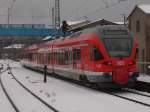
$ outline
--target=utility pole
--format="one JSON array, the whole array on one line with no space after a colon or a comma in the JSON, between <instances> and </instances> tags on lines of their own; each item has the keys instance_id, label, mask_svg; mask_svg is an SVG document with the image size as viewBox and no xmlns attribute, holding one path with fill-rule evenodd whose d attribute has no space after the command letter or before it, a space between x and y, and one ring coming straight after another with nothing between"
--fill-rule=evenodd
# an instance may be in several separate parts
<instances>
[{"instance_id":1,"label":"utility pole","mask_svg":"<svg viewBox=\"0 0 150 112\"><path fill-rule=\"evenodd\" d=\"M88 21L88 17L86 16L84 16L85 21Z\"/></svg>"},{"instance_id":2,"label":"utility pole","mask_svg":"<svg viewBox=\"0 0 150 112\"><path fill-rule=\"evenodd\" d=\"M12 22L13 16L12 18L13 14L12 15L13 11L12 13L14 5L14 4L16 1L17 0L12 0L12 2L10 6L10 8L8 8L8 14L9 22L7 23L11 24Z\"/></svg>"},{"instance_id":3,"label":"utility pole","mask_svg":"<svg viewBox=\"0 0 150 112\"><path fill-rule=\"evenodd\" d=\"M60 28L60 1L59 0L55 0L55 26L56 28Z\"/></svg>"},{"instance_id":4,"label":"utility pole","mask_svg":"<svg viewBox=\"0 0 150 112\"><path fill-rule=\"evenodd\" d=\"M124 26L126 26L126 14L119 14L123 16Z\"/></svg>"},{"instance_id":5,"label":"utility pole","mask_svg":"<svg viewBox=\"0 0 150 112\"><path fill-rule=\"evenodd\" d=\"M10 8L8 8L8 19L7 22L9 26L10 23Z\"/></svg>"},{"instance_id":6,"label":"utility pole","mask_svg":"<svg viewBox=\"0 0 150 112\"><path fill-rule=\"evenodd\" d=\"M52 26L54 29L55 25L55 9L56 8L52 7Z\"/></svg>"}]
</instances>

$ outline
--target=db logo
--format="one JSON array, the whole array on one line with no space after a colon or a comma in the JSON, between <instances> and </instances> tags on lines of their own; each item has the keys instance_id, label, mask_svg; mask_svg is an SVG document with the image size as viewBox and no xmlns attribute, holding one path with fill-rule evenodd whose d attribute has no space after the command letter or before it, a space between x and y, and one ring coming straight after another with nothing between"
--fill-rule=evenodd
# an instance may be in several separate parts
<instances>
[{"instance_id":1,"label":"db logo","mask_svg":"<svg viewBox=\"0 0 150 112\"><path fill-rule=\"evenodd\" d=\"M117 61L117 65L125 65L124 61Z\"/></svg>"}]
</instances>

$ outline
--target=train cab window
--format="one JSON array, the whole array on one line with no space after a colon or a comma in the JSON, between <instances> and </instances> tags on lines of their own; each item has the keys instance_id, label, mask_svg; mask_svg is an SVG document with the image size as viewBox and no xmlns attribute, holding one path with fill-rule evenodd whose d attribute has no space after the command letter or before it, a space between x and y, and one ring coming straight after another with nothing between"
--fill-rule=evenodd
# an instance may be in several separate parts
<instances>
[{"instance_id":1,"label":"train cab window","mask_svg":"<svg viewBox=\"0 0 150 112\"><path fill-rule=\"evenodd\" d=\"M94 56L93 57L95 61L102 60L103 58L103 57L98 48L97 47L93 47L93 54Z\"/></svg>"}]
</instances>

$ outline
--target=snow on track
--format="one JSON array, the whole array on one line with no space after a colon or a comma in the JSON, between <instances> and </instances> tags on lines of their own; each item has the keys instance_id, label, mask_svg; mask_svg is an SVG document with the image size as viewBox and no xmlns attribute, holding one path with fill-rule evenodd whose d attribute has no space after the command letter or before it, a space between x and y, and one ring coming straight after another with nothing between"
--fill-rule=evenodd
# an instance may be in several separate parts
<instances>
[{"instance_id":1,"label":"snow on track","mask_svg":"<svg viewBox=\"0 0 150 112\"><path fill-rule=\"evenodd\" d=\"M1 85L0 87L0 110L2 110L2 112L15 112L15 111L11 105L9 101L5 95L5 93L3 91Z\"/></svg>"},{"instance_id":2,"label":"snow on track","mask_svg":"<svg viewBox=\"0 0 150 112\"><path fill-rule=\"evenodd\" d=\"M141 74L139 78L138 76L138 81L142 81L145 82L150 83L150 75L144 74L142 74L142 76Z\"/></svg>"},{"instance_id":3,"label":"snow on track","mask_svg":"<svg viewBox=\"0 0 150 112\"><path fill-rule=\"evenodd\" d=\"M62 112L100 112L98 111L107 112L134 112L132 111L141 112L149 112L149 110L150 108L131 102L106 94L105 93L92 90L78 85L70 83L57 79L50 77L48 77L48 81L45 85L45 83L43 83L43 76L39 73L31 71L21 67L22 66L18 63L10 63L13 68L12 71L16 78L28 88L31 90L48 103Z\"/></svg>"},{"instance_id":4,"label":"snow on track","mask_svg":"<svg viewBox=\"0 0 150 112\"><path fill-rule=\"evenodd\" d=\"M2 81L5 87L5 88L9 95L13 100L15 104L16 106L17 104L17 106L20 111L21 112L54 112L52 111L46 107L35 98L26 91L19 85L18 84L9 74L6 73L8 72L4 72L1 77L2 77Z\"/></svg>"},{"instance_id":5,"label":"snow on track","mask_svg":"<svg viewBox=\"0 0 150 112\"><path fill-rule=\"evenodd\" d=\"M120 93L115 93L115 94L125 97L135 100L145 103L149 104L150 106L150 98L149 98L145 96L140 95L128 92L118 92Z\"/></svg>"},{"instance_id":6,"label":"snow on track","mask_svg":"<svg viewBox=\"0 0 150 112\"><path fill-rule=\"evenodd\" d=\"M150 96L150 93L146 92L139 91L134 89L124 88L123 90L136 93L145 95Z\"/></svg>"}]
</instances>

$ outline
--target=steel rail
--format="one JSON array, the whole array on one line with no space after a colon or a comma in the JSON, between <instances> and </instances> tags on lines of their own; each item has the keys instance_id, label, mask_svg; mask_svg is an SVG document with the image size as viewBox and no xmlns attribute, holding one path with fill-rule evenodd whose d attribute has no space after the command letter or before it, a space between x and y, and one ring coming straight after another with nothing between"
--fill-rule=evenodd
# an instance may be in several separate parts
<instances>
[{"instance_id":1,"label":"steel rail","mask_svg":"<svg viewBox=\"0 0 150 112\"><path fill-rule=\"evenodd\" d=\"M146 94L139 93L132 91L124 89L122 89L122 91L131 93L143 96L148 97L150 98L150 95L146 95Z\"/></svg>"},{"instance_id":2,"label":"steel rail","mask_svg":"<svg viewBox=\"0 0 150 112\"><path fill-rule=\"evenodd\" d=\"M112 92L108 92L110 91L100 89L98 86L94 86L94 87L90 85L86 85L77 81L69 79L59 76L56 76L58 77L51 75L47 75L50 77L54 77L54 78L69 82L69 83L73 83L78 85L86 87L86 88L98 91L103 92L112 96L113 96L126 100L139 104L143 105L144 106L150 107L150 104L145 103L140 101L129 98L119 95L116 94ZM34 69L33 71L35 71ZM28 67L27 68L28 70Z\"/></svg>"},{"instance_id":3,"label":"steel rail","mask_svg":"<svg viewBox=\"0 0 150 112\"><path fill-rule=\"evenodd\" d=\"M13 101L6 90L3 83L2 84L1 74L0 76L0 84L7 98L12 106L16 112L20 112L18 108ZM4 70L3 72L7 71L8 70ZM2 73L2 72L1 71L1 73Z\"/></svg>"},{"instance_id":4,"label":"steel rail","mask_svg":"<svg viewBox=\"0 0 150 112\"><path fill-rule=\"evenodd\" d=\"M10 70L10 73L17 83L21 86L32 95L42 103L51 110L55 112L59 112L59 111L46 102L35 94L21 83L13 74Z\"/></svg>"},{"instance_id":5,"label":"steel rail","mask_svg":"<svg viewBox=\"0 0 150 112\"><path fill-rule=\"evenodd\" d=\"M146 103L136 100L129 98L119 95L116 94L111 92L105 91L103 90L102 92L106 93L113 96L119 97L119 98L127 100L135 103L140 104L144 106L150 107L150 104Z\"/></svg>"}]
</instances>

